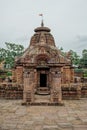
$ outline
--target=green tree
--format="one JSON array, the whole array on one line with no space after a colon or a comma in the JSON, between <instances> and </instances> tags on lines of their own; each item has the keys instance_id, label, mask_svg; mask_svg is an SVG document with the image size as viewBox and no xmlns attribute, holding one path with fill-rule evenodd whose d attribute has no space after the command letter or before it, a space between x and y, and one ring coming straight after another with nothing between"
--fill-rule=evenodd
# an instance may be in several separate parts
<instances>
[{"instance_id":1,"label":"green tree","mask_svg":"<svg viewBox=\"0 0 87 130\"><path fill-rule=\"evenodd\" d=\"M7 43L6 41L5 45L6 43L6 49L2 48L0 48L0 62L3 61L5 62L5 67L8 66L8 68L12 68L14 65L15 56L19 56L23 53L24 49L25 48L21 45L20 45L13 43Z\"/></svg>"},{"instance_id":2,"label":"green tree","mask_svg":"<svg viewBox=\"0 0 87 130\"><path fill-rule=\"evenodd\" d=\"M83 68L87 68L87 49L84 49L82 52L82 58L80 60L80 66Z\"/></svg>"},{"instance_id":3,"label":"green tree","mask_svg":"<svg viewBox=\"0 0 87 130\"><path fill-rule=\"evenodd\" d=\"M7 50L3 49L5 48L0 48L0 61L1 63L4 59L5 57L6 59L7 54Z\"/></svg>"},{"instance_id":4,"label":"green tree","mask_svg":"<svg viewBox=\"0 0 87 130\"><path fill-rule=\"evenodd\" d=\"M64 52L62 47L58 50L60 50L62 55L65 56L67 56L68 55L70 59L71 57L72 64L75 65L79 66L80 58L80 57L75 51L71 50L68 52Z\"/></svg>"},{"instance_id":5,"label":"green tree","mask_svg":"<svg viewBox=\"0 0 87 130\"><path fill-rule=\"evenodd\" d=\"M68 52L70 52L72 64L75 65L79 66L80 58L80 57L75 51L71 50Z\"/></svg>"}]
</instances>

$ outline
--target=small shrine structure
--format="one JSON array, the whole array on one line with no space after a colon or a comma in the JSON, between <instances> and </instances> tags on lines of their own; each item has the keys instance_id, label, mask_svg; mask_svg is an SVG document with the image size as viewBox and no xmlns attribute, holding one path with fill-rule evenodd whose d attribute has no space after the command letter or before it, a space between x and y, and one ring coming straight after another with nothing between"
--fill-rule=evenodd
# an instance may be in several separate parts
<instances>
[{"instance_id":1,"label":"small shrine structure","mask_svg":"<svg viewBox=\"0 0 87 130\"><path fill-rule=\"evenodd\" d=\"M61 51L56 47L54 38L52 34L51 35L51 30L47 27L45 27L43 22L42 20L41 26L36 28L34 31L35 32L30 41L29 47L27 48L22 56L16 58L15 63L15 68L13 72L13 80L18 83L21 84L23 84L23 102L26 103L34 103L36 102L35 95L50 95L49 102L50 103L61 103L62 101L62 95L61 84L72 83L74 82L74 70L71 63L70 56L69 54L65 55L63 55ZM44 97L43 98L44 100Z\"/></svg>"}]
</instances>

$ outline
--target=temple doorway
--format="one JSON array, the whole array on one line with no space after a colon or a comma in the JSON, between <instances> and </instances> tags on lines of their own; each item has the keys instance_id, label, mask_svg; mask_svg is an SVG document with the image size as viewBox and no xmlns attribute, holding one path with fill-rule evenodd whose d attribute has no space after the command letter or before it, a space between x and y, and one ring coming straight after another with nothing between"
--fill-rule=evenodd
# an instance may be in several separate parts
<instances>
[{"instance_id":1,"label":"temple doorway","mask_svg":"<svg viewBox=\"0 0 87 130\"><path fill-rule=\"evenodd\" d=\"M40 87L47 87L47 74L40 74Z\"/></svg>"},{"instance_id":2,"label":"temple doorway","mask_svg":"<svg viewBox=\"0 0 87 130\"><path fill-rule=\"evenodd\" d=\"M36 93L42 95L46 95L50 94L49 80L49 68L48 67L46 68L37 68L37 86Z\"/></svg>"}]
</instances>

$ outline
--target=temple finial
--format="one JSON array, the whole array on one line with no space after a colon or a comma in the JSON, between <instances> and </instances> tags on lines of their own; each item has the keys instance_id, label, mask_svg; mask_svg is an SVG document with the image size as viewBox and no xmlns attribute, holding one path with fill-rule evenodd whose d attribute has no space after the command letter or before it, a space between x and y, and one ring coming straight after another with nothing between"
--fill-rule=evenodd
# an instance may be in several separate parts
<instances>
[{"instance_id":1,"label":"temple finial","mask_svg":"<svg viewBox=\"0 0 87 130\"><path fill-rule=\"evenodd\" d=\"M41 23L41 27L43 27L44 26L43 19L42 19Z\"/></svg>"},{"instance_id":2,"label":"temple finial","mask_svg":"<svg viewBox=\"0 0 87 130\"><path fill-rule=\"evenodd\" d=\"M43 18L43 14L39 14L39 17L40 15L42 19L41 23L41 27L45 26L44 25Z\"/></svg>"}]
</instances>

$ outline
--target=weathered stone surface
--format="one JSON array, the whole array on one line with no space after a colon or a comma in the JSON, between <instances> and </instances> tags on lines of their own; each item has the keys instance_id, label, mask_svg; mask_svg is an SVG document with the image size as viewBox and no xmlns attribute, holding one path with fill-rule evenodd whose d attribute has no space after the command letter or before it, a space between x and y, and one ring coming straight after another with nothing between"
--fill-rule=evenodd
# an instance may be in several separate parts
<instances>
[{"instance_id":1,"label":"weathered stone surface","mask_svg":"<svg viewBox=\"0 0 87 130\"><path fill-rule=\"evenodd\" d=\"M87 128L87 100L85 99L81 99L79 100L75 100L69 101L71 100L64 101L65 106L21 106L21 104L22 100L18 101L19 100L12 100L14 101L8 100L0 100L0 130L86 130Z\"/></svg>"},{"instance_id":2,"label":"weathered stone surface","mask_svg":"<svg viewBox=\"0 0 87 130\"><path fill-rule=\"evenodd\" d=\"M58 130L58 126L56 125L44 125L43 128L43 130Z\"/></svg>"}]
</instances>

